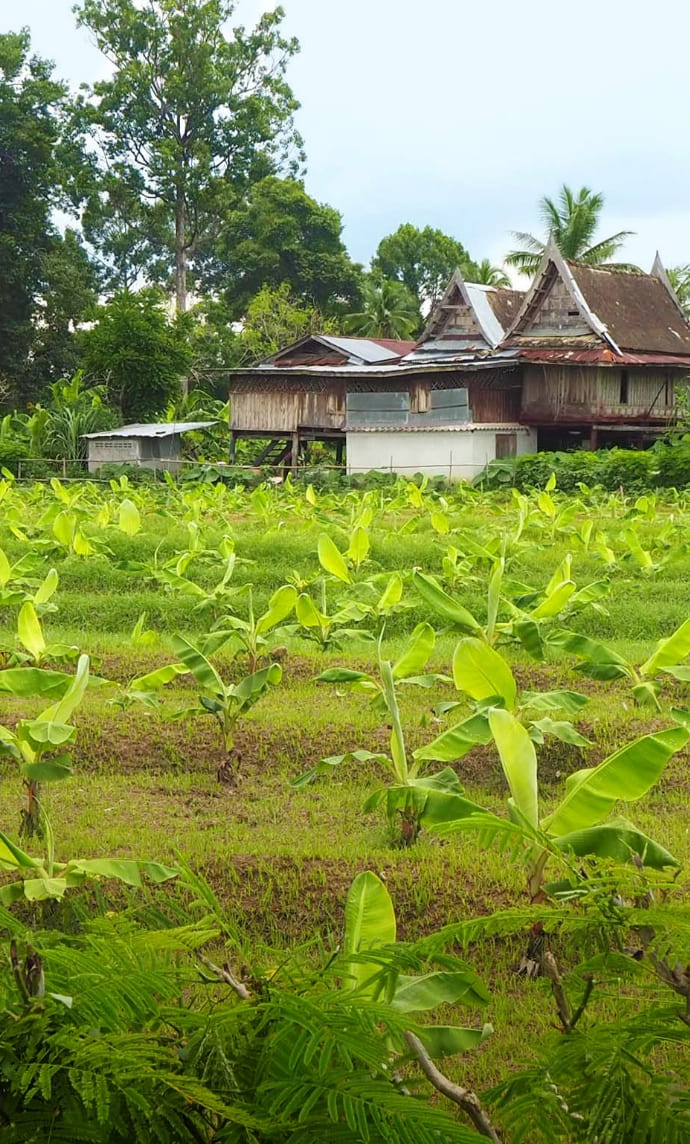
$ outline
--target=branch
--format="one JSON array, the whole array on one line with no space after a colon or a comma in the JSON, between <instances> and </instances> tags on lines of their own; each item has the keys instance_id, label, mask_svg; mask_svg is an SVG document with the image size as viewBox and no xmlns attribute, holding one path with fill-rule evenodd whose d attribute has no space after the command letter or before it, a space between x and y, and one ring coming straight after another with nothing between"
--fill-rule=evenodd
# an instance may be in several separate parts
<instances>
[{"instance_id":1,"label":"branch","mask_svg":"<svg viewBox=\"0 0 690 1144\"><path fill-rule=\"evenodd\" d=\"M590 999L594 986L594 978L589 974L585 979L585 984L583 996L580 1004L573 1014L566 995L556 961L550 950L545 952L542 962L542 974L550 980L554 998L560 1019L565 1033L571 1033L584 1013Z\"/></svg>"},{"instance_id":2,"label":"branch","mask_svg":"<svg viewBox=\"0 0 690 1144\"><path fill-rule=\"evenodd\" d=\"M440 1072L428 1054L419 1038L408 1030L404 1035L406 1041L417 1060L425 1076L435 1089L459 1106L469 1117L479 1134L488 1138L496 1144L502 1144L501 1138L491 1124L475 1093L456 1084Z\"/></svg>"},{"instance_id":3,"label":"branch","mask_svg":"<svg viewBox=\"0 0 690 1144\"><path fill-rule=\"evenodd\" d=\"M221 968L214 963L202 953L196 953L199 959L218 979L229 985L241 1000L251 1000L251 994L245 985L234 976L226 964Z\"/></svg>"}]
</instances>

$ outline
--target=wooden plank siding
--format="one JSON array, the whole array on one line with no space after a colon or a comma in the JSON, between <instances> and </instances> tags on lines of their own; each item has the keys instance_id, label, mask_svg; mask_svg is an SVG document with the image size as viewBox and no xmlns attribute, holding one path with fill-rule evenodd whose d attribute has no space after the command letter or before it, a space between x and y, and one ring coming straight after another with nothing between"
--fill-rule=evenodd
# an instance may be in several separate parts
<instances>
[{"instance_id":1,"label":"wooden plank siding","mask_svg":"<svg viewBox=\"0 0 690 1144\"><path fill-rule=\"evenodd\" d=\"M524 368L520 419L526 423L545 424L553 422L627 422L664 421L672 415L674 402L674 381L670 374L660 369L655 372L609 367L558 365L549 366L529 365Z\"/></svg>"}]
</instances>

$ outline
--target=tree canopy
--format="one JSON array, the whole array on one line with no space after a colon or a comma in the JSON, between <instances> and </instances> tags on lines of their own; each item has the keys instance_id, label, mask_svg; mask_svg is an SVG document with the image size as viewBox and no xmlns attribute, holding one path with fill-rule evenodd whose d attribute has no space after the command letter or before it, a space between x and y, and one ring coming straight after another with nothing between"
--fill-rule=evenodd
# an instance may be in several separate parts
<instances>
[{"instance_id":1,"label":"tree canopy","mask_svg":"<svg viewBox=\"0 0 690 1144\"><path fill-rule=\"evenodd\" d=\"M598 241L594 241L604 203L604 195L583 185L577 193L563 183L556 201L545 195L539 203L539 214L546 231L546 238L542 240L526 232L514 232L513 237L521 244L521 248L511 251L506 258L506 263L529 275L534 275L538 269L550 235L565 258L596 265L609 264L624 244L625 239L633 232L622 231Z\"/></svg>"},{"instance_id":2,"label":"tree canopy","mask_svg":"<svg viewBox=\"0 0 690 1144\"><path fill-rule=\"evenodd\" d=\"M415 297L403 283L388 279L378 280L371 276L365 283L363 290L363 309L346 316L345 323L346 331L362 336L401 339L413 339L420 329L421 318Z\"/></svg>"},{"instance_id":3,"label":"tree canopy","mask_svg":"<svg viewBox=\"0 0 690 1144\"><path fill-rule=\"evenodd\" d=\"M227 303L230 316L236 319L242 317L249 303L265 286L275 290L284 284L293 298L327 313L337 312L360 297L362 269L350 259L342 239L342 218L331 206L319 203L306 192L302 183L295 179L270 176L251 186L241 204L230 213L210 252L205 279L209 286L219 291Z\"/></svg>"},{"instance_id":4,"label":"tree canopy","mask_svg":"<svg viewBox=\"0 0 690 1144\"><path fill-rule=\"evenodd\" d=\"M174 278L178 312L187 308L189 266L222 217L254 181L283 166L297 165L301 144L291 119L297 104L285 79L286 63L297 50L297 42L281 35L282 8L263 14L254 29L225 31L237 5L233 0L150 0L144 7L134 0L83 0L76 8L78 22L94 34L97 44L112 66L112 77L96 83L78 103L77 120L98 146L100 161L94 169L89 215L92 236L110 259L129 262L129 275L150 243L158 260ZM117 227L112 223L110 203L120 211Z\"/></svg>"},{"instance_id":5,"label":"tree canopy","mask_svg":"<svg viewBox=\"0 0 690 1144\"><path fill-rule=\"evenodd\" d=\"M473 264L467 251L460 242L438 229L427 226L421 229L409 224L403 224L393 233L383 238L379 244L372 265L373 272L384 278L402 283L414 297L420 309L432 307L439 301L454 271L459 267L471 279Z\"/></svg>"}]
</instances>

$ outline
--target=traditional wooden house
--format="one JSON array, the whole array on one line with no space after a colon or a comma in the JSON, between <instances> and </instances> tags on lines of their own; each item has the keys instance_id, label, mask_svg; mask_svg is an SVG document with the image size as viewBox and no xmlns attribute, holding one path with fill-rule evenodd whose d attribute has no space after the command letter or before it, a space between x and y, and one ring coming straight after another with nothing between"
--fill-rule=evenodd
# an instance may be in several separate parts
<instances>
[{"instance_id":1,"label":"traditional wooden house","mask_svg":"<svg viewBox=\"0 0 690 1144\"><path fill-rule=\"evenodd\" d=\"M595 447L600 444L641 444L667 428L673 415L675 381L690 373L690 329L658 257L650 274L568 263L551 244L528 293L465 283L457 271L418 344L316 336L301 341L252 370L234 371L231 382L231 429L234 435L273 438L273 459L296 458L301 440L335 439L340 457L346 440L348 471L376 469L446 475L452 479L469 479L495 458L552 448Z\"/></svg>"},{"instance_id":2,"label":"traditional wooden house","mask_svg":"<svg viewBox=\"0 0 690 1144\"><path fill-rule=\"evenodd\" d=\"M657 254L651 274L568 262L553 244L547 250L537 276L501 346L501 352L514 353L520 362L521 392L520 422L537 430L539 449L581 446L595 448L603 444L639 444L665 430L673 417L675 382L690 372L690 328Z\"/></svg>"}]
</instances>

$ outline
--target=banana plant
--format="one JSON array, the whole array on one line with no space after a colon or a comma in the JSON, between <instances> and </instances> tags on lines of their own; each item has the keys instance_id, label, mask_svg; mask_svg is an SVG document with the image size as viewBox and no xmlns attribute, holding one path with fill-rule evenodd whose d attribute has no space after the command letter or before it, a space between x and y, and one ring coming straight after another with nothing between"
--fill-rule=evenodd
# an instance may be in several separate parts
<instances>
[{"instance_id":1,"label":"banana plant","mask_svg":"<svg viewBox=\"0 0 690 1144\"><path fill-rule=\"evenodd\" d=\"M435 636L430 624L419 624L413 633L400 658L394 663L382 659L380 640L377 676L345 668L329 669L318 677L319 682L343 684L370 695L378 707L387 717L391 725L390 754L358 750L322 759L317 765L294 781L293 788L303 788L321 774L331 773L340 765L352 763L378 763L388 771L391 781L373 792L364 803L365 814L384 805L390 832L400 846L410 846L415 842L423 826L469 813L477 807L465 799L463 789L454 771L448 768L436 774L423 774L420 757L411 758L407 752L396 687L407 683L430 687L440 676L422 674L433 650ZM477 727L476 734L481 734L481 727Z\"/></svg>"},{"instance_id":2,"label":"banana plant","mask_svg":"<svg viewBox=\"0 0 690 1144\"><path fill-rule=\"evenodd\" d=\"M72 774L70 747L76 737L76 729L69 721L82 701L89 682L89 656L81 655L74 675L66 685L63 673L41 671L36 668L16 668L0 673L0 685L15 695L27 694L27 689L33 688L32 694L56 696L57 700L33 719L20 719L14 730L0 725L0 754L15 759L27 790L27 804L21 813L20 834L30 837L41 833L40 785L45 782L63 781Z\"/></svg>"},{"instance_id":3,"label":"banana plant","mask_svg":"<svg viewBox=\"0 0 690 1144\"><path fill-rule=\"evenodd\" d=\"M235 735L238 722L271 688L281 683L282 671L280 664L274 663L245 677L235 684L225 683L216 669L205 655L185 637L176 634L173 638L173 646L183 668L193 676L198 688L198 705L176 712L175 719L210 715L218 724L226 757L222 767L223 775L231 781L237 780L239 770L239 759L234 750ZM177 669L179 665L169 665L173 673L171 679L181 672Z\"/></svg>"},{"instance_id":4,"label":"banana plant","mask_svg":"<svg viewBox=\"0 0 690 1144\"><path fill-rule=\"evenodd\" d=\"M397 948L397 923L393 904L387 888L376 874L366 871L356 876L349 890L345 907L345 926L342 955L344 965L343 988L363 998L381 1003L385 1020L385 1006L400 1015L429 1012L441 1005L460 1005L473 1008L487 1006L490 995L474 971L457 957L439 958L439 967L421 974L400 973L398 965ZM436 1059L468 1051L480 1045L493 1030L489 1024L474 1028L423 1024L414 1030L431 1057ZM416 962L414 945L409 950L412 960ZM400 1051L401 1046L391 1043L390 1048Z\"/></svg>"},{"instance_id":5,"label":"banana plant","mask_svg":"<svg viewBox=\"0 0 690 1144\"><path fill-rule=\"evenodd\" d=\"M690 740L690 729L680 726L642 737L620 748L597 766L574 772L566 781L564 797L555 809L543 816L539 804L537 758L534 743L514 713L500 706L488 710L491 730L510 791L507 820L487 810L440 824L434 828L439 832L473 831L487 844L495 842L526 861L527 886L532 900L551 895L578 896L578 886L588 873L576 859L611 860L621 863L632 861L660 871L680 864L660 843L652 840L625 818L611 815L618 801L631 802L639 800L656 784L670 758ZM555 859L568 871L565 883L545 884L545 869L550 859Z\"/></svg>"},{"instance_id":6,"label":"banana plant","mask_svg":"<svg viewBox=\"0 0 690 1144\"><path fill-rule=\"evenodd\" d=\"M258 666L261 650L269 646L268 633L278 634L276 629L283 625L295 608L298 597L297 589L293 585L285 584L270 597L267 610L256 618L254 613L252 584L244 587L248 598L248 615L247 619L232 615L225 615L215 624L218 635L225 632L228 640L236 639L247 655L250 671L255 672Z\"/></svg>"},{"instance_id":7,"label":"banana plant","mask_svg":"<svg viewBox=\"0 0 690 1144\"><path fill-rule=\"evenodd\" d=\"M373 634L365 630L348 626L354 623L359 623L368 616L367 606L352 599L330 613L327 598L326 578L320 578L320 607L317 607L312 598L307 592L300 592L295 602L295 612L296 624L288 626L287 631L313 643L322 651L341 646L353 639L364 640L374 640Z\"/></svg>"},{"instance_id":8,"label":"banana plant","mask_svg":"<svg viewBox=\"0 0 690 1144\"><path fill-rule=\"evenodd\" d=\"M690 653L690 620L686 620L668 637L658 641L649 657L639 665L633 664L620 654L601 642L561 628L548 634L548 643L578 657L574 670L598 681L629 680L634 698L641 705L649 705L661 710L660 696L663 676L671 676L680 681L690 681L690 666L683 662Z\"/></svg>"},{"instance_id":9,"label":"banana plant","mask_svg":"<svg viewBox=\"0 0 690 1144\"><path fill-rule=\"evenodd\" d=\"M39 666L45 661L75 661L80 653L78 646L46 642L42 626L33 602L40 606L45 598L40 588L32 601L27 601L22 605L17 618L17 638L24 650L15 652L11 658L12 665L19 663ZM57 582L57 573L54 580Z\"/></svg>"},{"instance_id":10,"label":"banana plant","mask_svg":"<svg viewBox=\"0 0 690 1144\"><path fill-rule=\"evenodd\" d=\"M368 530L361 525L357 525L350 535L348 548L343 555L328 534L323 533L318 537L317 551L319 562L324 571L344 583L351 584L355 575L368 556L370 548L370 536Z\"/></svg>"},{"instance_id":11,"label":"banana plant","mask_svg":"<svg viewBox=\"0 0 690 1144\"><path fill-rule=\"evenodd\" d=\"M485 745L495 738L490 712L499 707L507 711L523 729L531 743L542 744L548 735L580 748L591 746L590 742L578 732L570 721L553 717L561 714L574 715L588 702L588 697L574 691L560 690L544 692L520 691L510 666L500 653L480 639L468 637L458 643L453 656L453 680L457 689L474 702L474 710L471 715L442 733L430 743L414 752L418 761L456 762L478 744ZM464 704L452 701L439 705L439 713L446 714L460 709Z\"/></svg>"},{"instance_id":12,"label":"banana plant","mask_svg":"<svg viewBox=\"0 0 690 1144\"><path fill-rule=\"evenodd\" d=\"M41 833L47 840L46 857L34 857L22 850L7 835L0 831L0 871L14 879L5 881L0 888L0 903L7 908L20 900L32 903L62 899L68 890L83 887L89 880L111 879L132 887L141 887L143 874L157 885L177 877L178 871L157 862L128 859L112 859L106 858L86 859L74 858L67 861L56 860L53 834L49 821L44 815Z\"/></svg>"}]
</instances>

